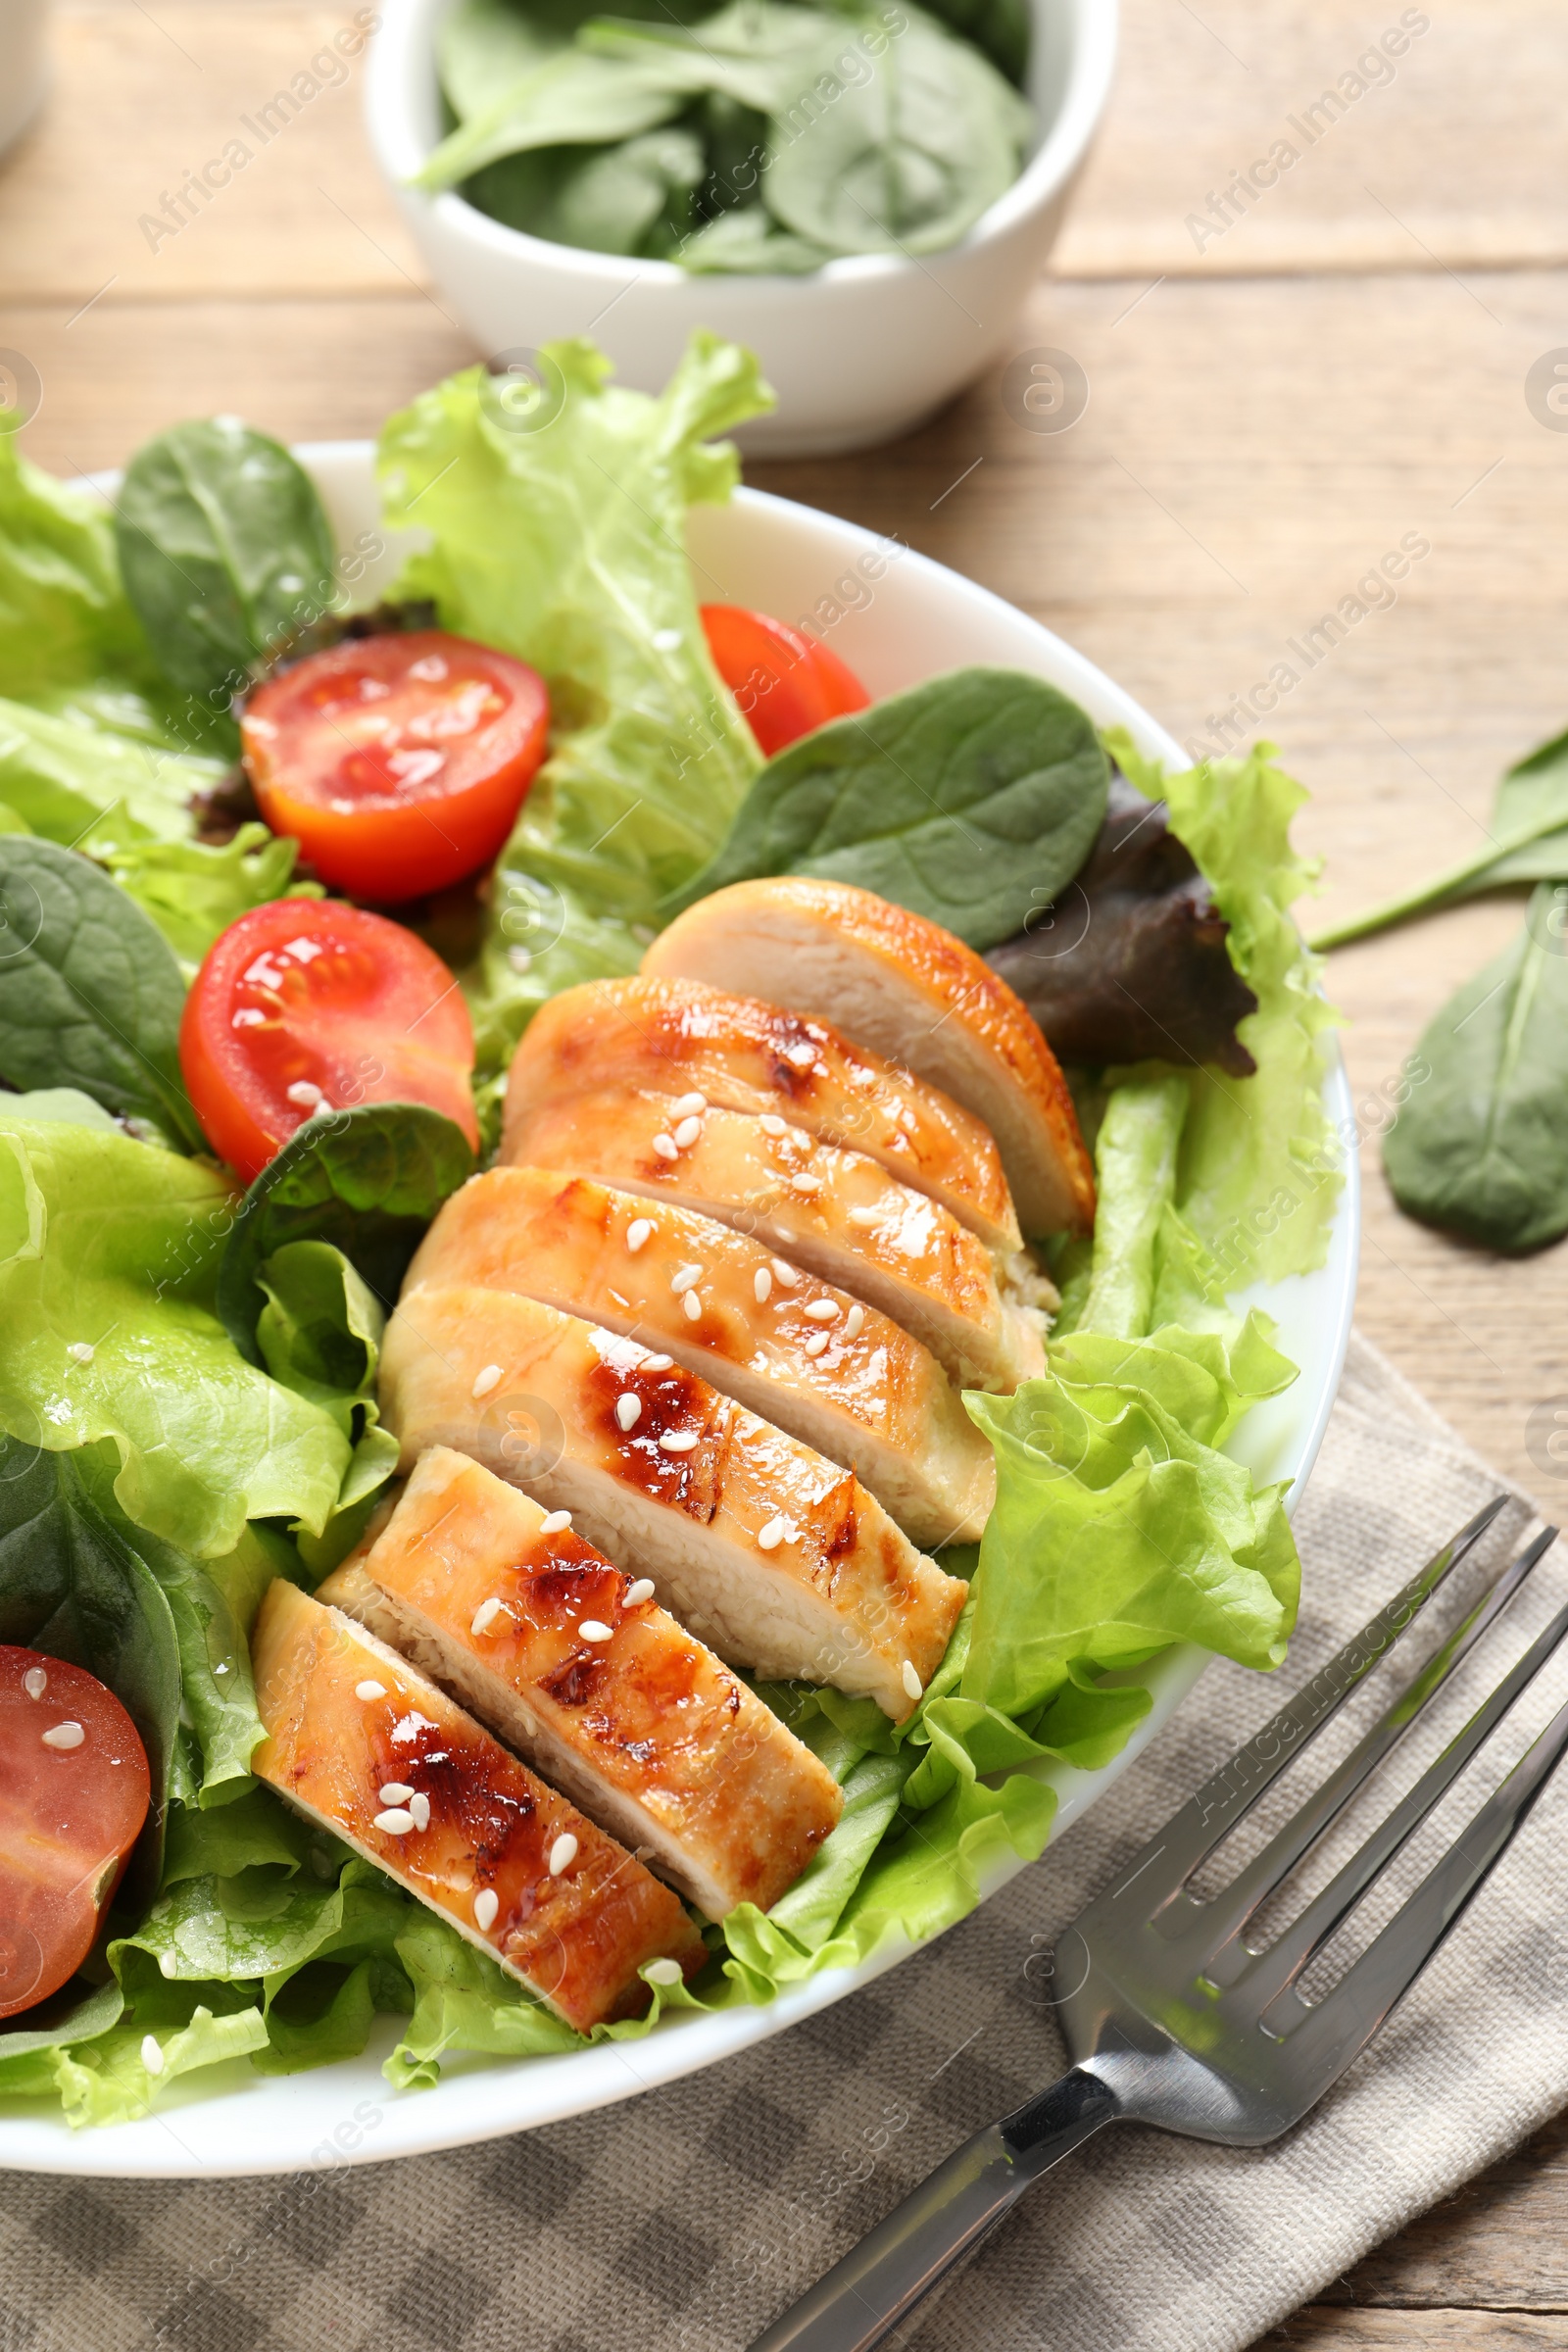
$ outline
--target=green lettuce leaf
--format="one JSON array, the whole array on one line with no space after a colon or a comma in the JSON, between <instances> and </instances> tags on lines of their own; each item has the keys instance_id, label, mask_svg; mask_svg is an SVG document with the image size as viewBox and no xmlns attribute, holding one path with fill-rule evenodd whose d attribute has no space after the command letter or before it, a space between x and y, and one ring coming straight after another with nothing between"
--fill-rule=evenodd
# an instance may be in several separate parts
<instances>
[{"instance_id":1,"label":"green lettuce leaf","mask_svg":"<svg viewBox=\"0 0 1568 2352\"><path fill-rule=\"evenodd\" d=\"M226 1184L210 1165L88 1127L23 1120L0 1104L0 1429L51 1453L111 1441L120 1461L113 1494L130 1520L199 1560L232 1554L250 1518L288 1517L318 1533L335 1505L353 1448L332 1414L273 1381L242 1357L216 1313L216 1271L234 1213Z\"/></svg>"},{"instance_id":2,"label":"green lettuce leaf","mask_svg":"<svg viewBox=\"0 0 1568 2352\"><path fill-rule=\"evenodd\" d=\"M92 1987L76 1977L50 1999L24 2013L20 2021L0 2028L0 2097L58 2095L57 2058L72 2044L88 2042L108 2033L120 2020L125 2004L119 1984L113 1980Z\"/></svg>"},{"instance_id":3,"label":"green lettuce leaf","mask_svg":"<svg viewBox=\"0 0 1568 2352\"><path fill-rule=\"evenodd\" d=\"M96 828L88 846L92 855L156 925L190 978L220 932L250 909L281 897L321 897L319 884L292 881L298 844L254 822L241 826L229 842L219 847L191 840L117 839L110 824Z\"/></svg>"},{"instance_id":4,"label":"green lettuce leaf","mask_svg":"<svg viewBox=\"0 0 1568 2352\"><path fill-rule=\"evenodd\" d=\"M470 368L423 395L385 426L378 461L388 522L420 527L432 543L412 561L397 593L434 599L442 624L521 657L544 675L552 695L553 744L496 871L486 944L466 982L475 1019L481 1072L504 1063L527 1019L549 994L583 979L634 969L660 901L688 880L717 850L760 761L753 738L709 657L683 536L689 505L726 500L739 474L734 448L712 438L772 405L751 355L701 332L658 398L609 384L610 364L587 342L551 344L538 357L542 386L515 386Z\"/></svg>"}]
</instances>

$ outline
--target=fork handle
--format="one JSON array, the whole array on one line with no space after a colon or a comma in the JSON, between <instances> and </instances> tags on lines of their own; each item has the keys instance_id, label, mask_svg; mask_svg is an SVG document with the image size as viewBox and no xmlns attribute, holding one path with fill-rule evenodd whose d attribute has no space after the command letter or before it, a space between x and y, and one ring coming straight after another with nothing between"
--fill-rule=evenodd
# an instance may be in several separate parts
<instances>
[{"instance_id":1,"label":"fork handle","mask_svg":"<svg viewBox=\"0 0 1568 2352\"><path fill-rule=\"evenodd\" d=\"M1033 2181L1119 2112L1115 2094L1098 2078L1077 2068L1025 2107L963 2143L750 2347L752 2352L870 2352L1008 2210Z\"/></svg>"}]
</instances>

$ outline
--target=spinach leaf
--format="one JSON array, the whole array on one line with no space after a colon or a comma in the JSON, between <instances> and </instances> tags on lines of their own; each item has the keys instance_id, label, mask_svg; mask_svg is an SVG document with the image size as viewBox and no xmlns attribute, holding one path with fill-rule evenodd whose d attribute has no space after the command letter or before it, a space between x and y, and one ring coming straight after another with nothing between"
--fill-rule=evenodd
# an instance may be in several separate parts
<instances>
[{"instance_id":1,"label":"spinach leaf","mask_svg":"<svg viewBox=\"0 0 1568 2352\"><path fill-rule=\"evenodd\" d=\"M1056 689L1021 671L974 667L952 672L810 733L777 756L760 770L716 859L662 910L667 916L717 888L754 876L794 871L855 883L939 922L981 952L1009 937L1079 870L1095 842L1107 805L1108 761L1088 716Z\"/></svg>"},{"instance_id":2,"label":"spinach leaf","mask_svg":"<svg viewBox=\"0 0 1568 2352\"><path fill-rule=\"evenodd\" d=\"M831 72L833 53L854 46L854 24L803 6L777 4L777 0L733 0L693 29L671 24L634 24L604 18L587 24L578 39L585 50L635 65L653 83L689 97L718 95L769 117L780 115L824 72Z\"/></svg>"},{"instance_id":3,"label":"spinach leaf","mask_svg":"<svg viewBox=\"0 0 1568 2352\"><path fill-rule=\"evenodd\" d=\"M1384 1141L1384 1165L1396 1197L1410 1215L1459 1231L1500 1251L1519 1252L1541 1248L1568 1230L1568 884L1542 883L1533 896L1525 926L1506 951L1456 992L1424 1033L1416 1053L1432 1075L1414 1091Z\"/></svg>"},{"instance_id":4,"label":"spinach leaf","mask_svg":"<svg viewBox=\"0 0 1568 2352\"><path fill-rule=\"evenodd\" d=\"M180 1076L176 1042L185 994L177 963L154 923L88 859L44 840L7 834L0 843L0 1074L17 1089L75 1086L119 1117L147 1119L189 1152L207 1149Z\"/></svg>"},{"instance_id":5,"label":"spinach leaf","mask_svg":"<svg viewBox=\"0 0 1568 2352\"><path fill-rule=\"evenodd\" d=\"M533 149L570 145L603 145L655 128L681 112L682 97L637 64L571 48L550 57L497 95L488 109L462 123L435 149L411 184L432 193L451 187L501 158Z\"/></svg>"},{"instance_id":6,"label":"spinach leaf","mask_svg":"<svg viewBox=\"0 0 1568 2352\"><path fill-rule=\"evenodd\" d=\"M378 1102L309 1119L251 1185L225 1247L218 1277L217 1309L240 1352L256 1365L263 1361L257 1324L269 1302L261 1269L285 1244L324 1241L341 1250L382 1306L391 1308L411 1256L440 1202L473 1172L473 1152L456 1124L424 1104Z\"/></svg>"},{"instance_id":7,"label":"spinach leaf","mask_svg":"<svg viewBox=\"0 0 1568 2352\"><path fill-rule=\"evenodd\" d=\"M565 43L567 35L501 0L461 0L439 19L434 36L440 85L460 122L466 122L494 107L497 98Z\"/></svg>"},{"instance_id":8,"label":"spinach leaf","mask_svg":"<svg viewBox=\"0 0 1568 2352\"><path fill-rule=\"evenodd\" d=\"M125 2006L123 1993L115 1979L89 1988L77 1975L48 2000L25 2012L18 2025L0 2029L0 2094L14 2096L46 2095L56 2090L54 2054L69 2044L86 2042L107 2032L120 2020Z\"/></svg>"},{"instance_id":9,"label":"spinach leaf","mask_svg":"<svg viewBox=\"0 0 1568 2352\"><path fill-rule=\"evenodd\" d=\"M931 12L953 32L973 42L1013 85L1022 88L1030 56L1032 22L1028 0L931 0Z\"/></svg>"},{"instance_id":10,"label":"spinach leaf","mask_svg":"<svg viewBox=\"0 0 1568 2352\"><path fill-rule=\"evenodd\" d=\"M331 531L315 488L287 449L231 416L176 424L139 449L126 470L117 512L116 537L125 588L163 671L173 683L194 693L226 699L274 641L322 609L333 596L334 549Z\"/></svg>"},{"instance_id":11,"label":"spinach leaf","mask_svg":"<svg viewBox=\"0 0 1568 2352\"><path fill-rule=\"evenodd\" d=\"M1568 736L1567 732L1545 743L1507 771L1499 782L1487 827L1488 843L1471 857L1429 881L1316 935L1310 944L1319 952L1359 939L1403 920L1508 883L1568 877Z\"/></svg>"},{"instance_id":12,"label":"spinach leaf","mask_svg":"<svg viewBox=\"0 0 1568 2352\"><path fill-rule=\"evenodd\" d=\"M1016 178L1020 154L1034 122L1030 108L979 52L910 8L906 25L874 57L862 47L854 76L834 74L835 94L826 98L820 77L811 74L776 112L763 193L769 211L794 233L842 253L927 253L954 245Z\"/></svg>"},{"instance_id":13,"label":"spinach leaf","mask_svg":"<svg viewBox=\"0 0 1568 2352\"><path fill-rule=\"evenodd\" d=\"M48 1454L13 1436L0 1438L0 1642L30 1646L83 1667L107 1685L128 1712L149 1757L155 1815L136 1852L138 1884L156 1879L163 1811L174 1774L181 1696L180 1645L171 1605L147 1563L120 1535L92 1500L74 1454Z\"/></svg>"},{"instance_id":14,"label":"spinach leaf","mask_svg":"<svg viewBox=\"0 0 1568 2352\"><path fill-rule=\"evenodd\" d=\"M550 148L507 157L488 167L466 191L492 217L535 236L583 249L621 254L643 253L657 234L660 247L679 239L689 225L692 196L707 172L706 151L689 130L672 125L604 148Z\"/></svg>"},{"instance_id":15,"label":"spinach leaf","mask_svg":"<svg viewBox=\"0 0 1568 2352\"><path fill-rule=\"evenodd\" d=\"M684 243L677 258L687 270L698 272L807 274L839 257L828 249L782 230L760 204L719 213Z\"/></svg>"}]
</instances>

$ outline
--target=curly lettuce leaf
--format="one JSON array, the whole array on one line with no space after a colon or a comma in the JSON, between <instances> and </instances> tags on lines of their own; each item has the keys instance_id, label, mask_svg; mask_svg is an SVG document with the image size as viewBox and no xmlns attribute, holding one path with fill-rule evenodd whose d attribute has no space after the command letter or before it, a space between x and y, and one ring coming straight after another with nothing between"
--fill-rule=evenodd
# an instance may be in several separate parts
<instances>
[{"instance_id":1,"label":"curly lettuce leaf","mask_svg":"<svg viewBox=\"0 0 1568 2352\"><path fill-rule=\"evenodd\" d=\"M227 1185L212 1166L83 1125L28 1122L0 1106L0 1427L24 1443L54 1453L110 1441L120 1458L113 1494L130 1521L200 1560L233 1553L250 1519L287 1516L318 1534L336 1503L353 1448L332 1414L245 1362L216 1313L216 1273L233 1209Z\"/></svg>"},{"instance_id":2,"label":"curly lettuce leaf","mask_svg":"<svg viewBox=\"0 0 1568 2352\"><path fill-rule=\"evenodd\" d=\"M121 838L111 818L94 829L86 848L158 927L190 979L220 932L252 908L282 897L320 897L321 885L292 880L299 845L258 823L243 824L228 843L219 846L191 840L153 840L137 837L129 827Z\"/></svg>"},{"instance_id":3,"label":"curly lettuce leaf","mask_svg":"<svg viewBox=\"0 0 1568 2352\"><path fill-rule=\"evenodd\" d=\"M583 979L634 969L658 904L713 857L760 762L753 738L709 657L683 536L688 506L727 499L739 475L734 447L712 438L773 405L750 353L701 332L658 398L610 384L610 363L586 341L551 344L538 356L542 385L531 404L480 368L468 369L422 395L386 424L377 458L388 521L427 532L430 546L411 561L398 594L434 600L442 625L518 655L546 677L553 706L552 747L496 870L488 936L468 983L482 1070L504 1062L530 1014L548 995Z\"/></svg>"}]
</instances>

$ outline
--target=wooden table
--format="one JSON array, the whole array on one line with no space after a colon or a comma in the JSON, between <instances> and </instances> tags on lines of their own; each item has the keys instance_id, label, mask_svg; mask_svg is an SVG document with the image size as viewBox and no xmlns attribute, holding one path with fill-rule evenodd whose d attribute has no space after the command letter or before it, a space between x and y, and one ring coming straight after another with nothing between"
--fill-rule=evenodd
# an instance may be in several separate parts
<instances>
[{"instance_id":1,"label":"wooden table","mask_svg":"<svg viewBox=\"0 0 1568 2352\"><path fill-rule=\"evenodd\" d=\"M1310 0L1128 0L1118 91L1067 231L1015 342L1068 349L1089 374L1091 403L1073 431L1043 437L1012 422L991 375L926 430L880 454L753 470L764 485L892 531L998 590L1079 645L1195 748L1214 748L1213 720L1408 532L1431 544L1390 608L1372 612L1282 700L1268 726L1314 796L1300 838L1327 860L1322 913L1336 916L1472 850L1500 766L1568 721L1568 435L1544 428L1524 400L1530 364L1567 340L1568 187L1561 131L1568 39L1559 0L1434 0L1430 11ZM45 119L0 173L0 344L26 353L44 383L29 453L66 473L117 462L172 418L233 409L287 439L371 434L390 408L474 352L422 275L365 149L357 77L320 93L196 220L153 248L137 223L348 20L352 8L244 0L61 0L55 95ZM1383 1092L1447 991L1511 935L1518 904L1486 902L1336 956L1329 974L1368 1140L1360 1323L1483 1452L1554 1499L1527 1446L1531 1408L1568 1388L1568 1247L1514 1265L1412 1226L1395 1209L1379 1170ZM1279 2339L1313 2346L1568 2346L1568 2137L1559 2128L1381 2251ZM1392 79L1369 87L1310 146L1286 127L1400 18L1421 23ZM1234 173L1283 136L1303 151L1295 167L1221 235L1190 224Z\"/></svg>"}]
</instances>

